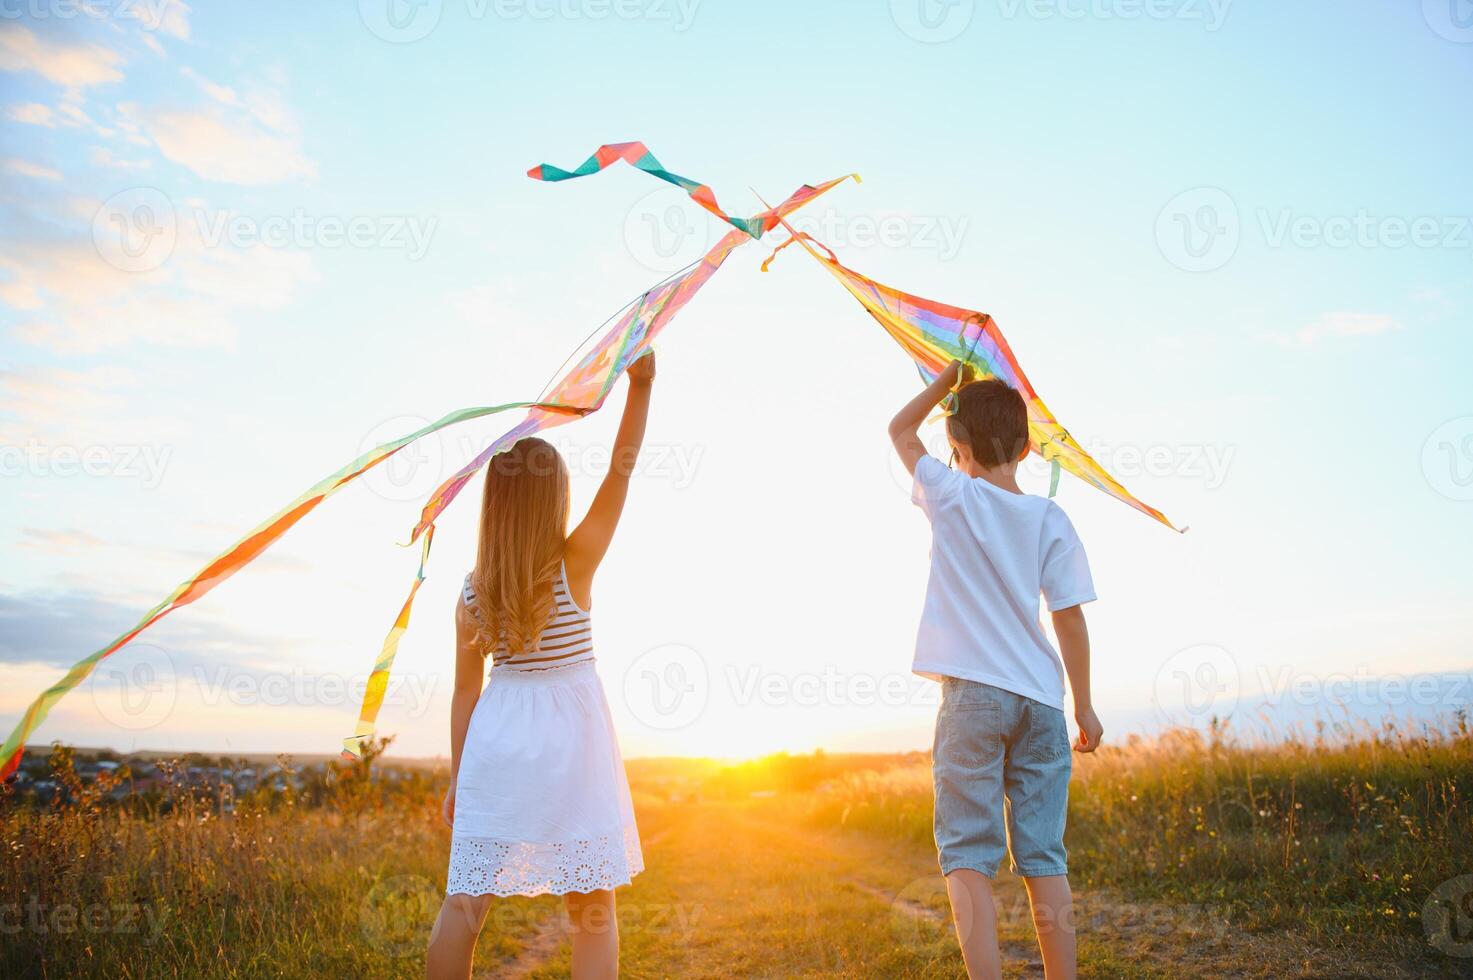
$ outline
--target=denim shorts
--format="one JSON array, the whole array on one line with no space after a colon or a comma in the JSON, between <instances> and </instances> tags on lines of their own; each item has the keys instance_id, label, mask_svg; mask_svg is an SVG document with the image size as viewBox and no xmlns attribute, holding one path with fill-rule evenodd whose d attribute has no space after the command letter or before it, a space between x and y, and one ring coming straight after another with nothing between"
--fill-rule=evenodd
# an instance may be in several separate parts
<instances>
[{"instance_id":1,"label":"denim shorts","mask_svg":"<svg viewBox=\"0 0 1473 980\"><path fill-rule=\"evenodd\" d=\"M1060 710L1017 694L982 683L949 677L942 679L942 702L937 718L932 764L935 794L934 831L943 875L964 867L994 878L1005 851L1010 854L1012 871L1027 878L1067 874L1067 857L1063 842L1072 761L1065 717Z\"/></svg>"}]
</instances>

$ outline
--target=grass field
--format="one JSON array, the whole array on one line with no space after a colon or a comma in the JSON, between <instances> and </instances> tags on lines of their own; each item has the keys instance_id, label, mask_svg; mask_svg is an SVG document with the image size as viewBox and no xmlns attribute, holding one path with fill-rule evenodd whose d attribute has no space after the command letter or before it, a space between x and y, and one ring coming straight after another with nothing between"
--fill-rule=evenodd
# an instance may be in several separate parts
<instances>
[{"instance_id":1,"label":"grass field","mask_svg":"<svg viewBox=\"0 0 1473 980\"><path fill-rule=\"evenodd\" d=\"M1473 736L1463 724L1439 738L1389 729L1291 738L1272 746L1238 746L1222 733L1138 741L1077 761L1068 840L1078 898L1082 975L1094 977L1473 976L1473 876L1473 812ZM0 813L6 860L0 868L0 977L415 976L444 878L449 833L437 819L442 775L426 770L394 772L380 763L372 779L331 765L315 780L266 780L256 792L223 794L182 777L116 802L125 771L83 782L63 749L50 760L69 802L44 805L12 797ZM619 895L625 977L962 977L931 842L929 768L924 755L834 756L819 753L728 765L706 760L639 760L630 763L648 870ZM513 899L495 907L477 952L478 976L566 977L559 902ZM1020 883L1003 872L998 891L1008 975L1040 975Z\"/></svg>"}]
</instances>

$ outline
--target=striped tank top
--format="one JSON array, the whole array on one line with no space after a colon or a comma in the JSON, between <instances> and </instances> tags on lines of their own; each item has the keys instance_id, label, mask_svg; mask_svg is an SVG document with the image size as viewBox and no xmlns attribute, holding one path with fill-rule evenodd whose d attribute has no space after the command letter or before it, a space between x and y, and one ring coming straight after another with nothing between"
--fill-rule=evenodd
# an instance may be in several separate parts
<instances>
[{"instance_id":1,"label":"striped tank top","mask_svg":"<svg viewBox=\"0 0 1473 980\"><path fill-rule=\"evenodd\" d=\"M591 618L590 613L577 605L568 590L565 567L560 565L554 584L555 606L552 617L542 631L537 648L512 654L507 651L503 637L490 652L493 668L521 671L551 670L594 660ZM479 620L471 578L467 573L463 589L463 601Z\"/></svg>"}]
</instances>

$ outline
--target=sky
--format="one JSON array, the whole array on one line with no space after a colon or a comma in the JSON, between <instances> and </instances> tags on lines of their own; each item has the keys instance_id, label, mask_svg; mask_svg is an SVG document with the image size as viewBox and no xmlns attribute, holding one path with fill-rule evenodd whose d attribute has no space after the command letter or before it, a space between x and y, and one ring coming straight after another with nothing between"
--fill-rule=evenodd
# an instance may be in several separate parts
<instances>
[{"instance_id":1,"label":"sky","mask_svg":"<svg viewBox=\"0 0 1473 980\"><path fill-rule=\"evenodd\" d=\"M1280 732L1304 720L1445 715L1473 701L1473 388L1469 384L1473 209L1466 97L1473 79L1473 13L1462 0L1377 4L1227 0L867 0L839 5L721 0L367 0L327 4L18 0L0 5L0 720L7 732L32 698L285 501L364 450L454 409L534 397L572 349L624 304L713 245L723 227L676 190L624 167L564 185L530 182L525 169L544 161L571 168L601 143L642 139L670 169L708 183L733 214L849 171L863 175L800 212L798 223L860 272L912 293L992 313L1044 401L1131 491L1192 530L1179 536L1066 475L1057 496L1086 541L1100 599L1089 607L1096 705L1111 738L1227 716L1240 731ZM885 423L919 385L910 363L854 301L796 248L759 273L780 232L739 249L663 335L647 447L618 536L593 590L600 669L626 756L927 747L937 689L908 673L928 561L928 529L886 440ZM502 416L431 437L328 501L250 568L116 654L54 711L33 740L167 750L332 752L352 729L363 682L413 575L418 553L403 547L423 496L513 420ZM445 755L453 659L451 610L474 552L475 488L446 513L380 724L403 756ZM601 415L558 429L579 513L596 490L623 398L622 385ZM1045 493L1048 473L1030 463L1024 488Z\"/></svg>"}]
</instances>

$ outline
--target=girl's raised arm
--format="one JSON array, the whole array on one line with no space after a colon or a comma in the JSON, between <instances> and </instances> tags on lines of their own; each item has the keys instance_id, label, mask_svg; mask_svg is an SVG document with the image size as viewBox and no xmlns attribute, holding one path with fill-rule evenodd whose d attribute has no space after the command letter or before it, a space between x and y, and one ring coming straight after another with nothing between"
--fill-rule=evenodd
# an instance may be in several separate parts
<instances>
[{"instance_id":1,"label":"girl's raised arm","mask_svg":"<svg viewBox=\"0 0 1473 980\"><path fill-rule=\"evenodd\" d=\"M564 558L573 598L586 607L592 579L610 544L624 507L629 484L644 436L655 372L655 358L652 350L630 365L627 372L629 390L611 456L610 467L585 517L568 538Z\"/></svg>"}]
</instances>

